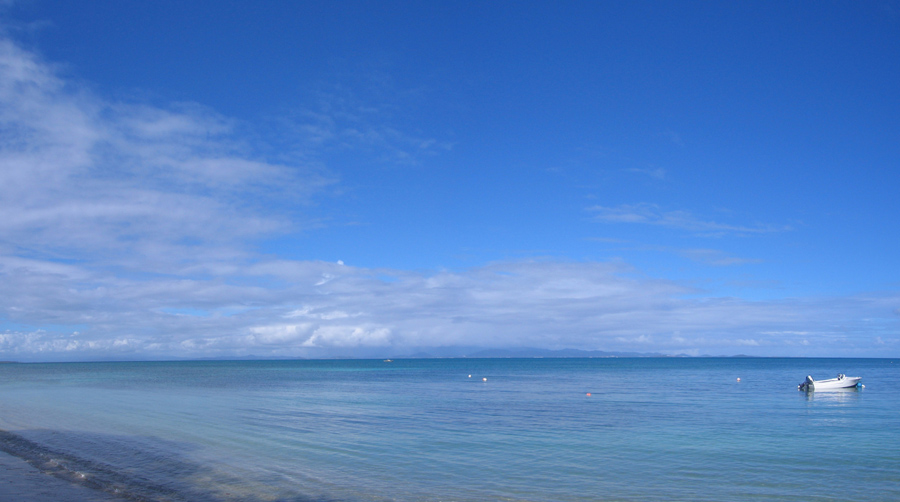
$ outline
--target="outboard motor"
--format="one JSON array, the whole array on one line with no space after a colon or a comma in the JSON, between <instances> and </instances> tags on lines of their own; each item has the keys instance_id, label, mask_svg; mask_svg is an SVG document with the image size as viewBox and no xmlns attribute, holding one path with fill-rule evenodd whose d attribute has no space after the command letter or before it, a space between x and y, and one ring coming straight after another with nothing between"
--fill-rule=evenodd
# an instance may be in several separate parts
<instances>
[{"instance_id":1,"label":"outboard motor","mask_svg":"<svg viewBox=\"0 0 900 502\"><path fill-rule=\"evenodd\" d=\"M802 391L809 391L810 387L813 383L814 381L812 377L808 375L806 378L806 380L802 383L798 385L798 389Z\"/></svg>"}]
</instances>

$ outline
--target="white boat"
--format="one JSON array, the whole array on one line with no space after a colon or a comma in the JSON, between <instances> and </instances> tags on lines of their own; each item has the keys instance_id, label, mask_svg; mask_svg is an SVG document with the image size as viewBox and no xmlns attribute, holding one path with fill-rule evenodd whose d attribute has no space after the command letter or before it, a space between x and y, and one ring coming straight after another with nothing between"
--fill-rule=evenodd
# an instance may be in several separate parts
<instances>
[{"instance_id":1,"label":"white boat","mask_svg":"<svg viewBox=\"0 0 900 502\"><path fill-rule=\"evenodd\" d=\"M826 390L852 388L858 386L861 379L861 377L848 377L843 374L839 374L836 378L824 380L815 381L811 376L807 376L805 381L797 386L799 390L804 391Z\"/></svg>"}]
</instances>

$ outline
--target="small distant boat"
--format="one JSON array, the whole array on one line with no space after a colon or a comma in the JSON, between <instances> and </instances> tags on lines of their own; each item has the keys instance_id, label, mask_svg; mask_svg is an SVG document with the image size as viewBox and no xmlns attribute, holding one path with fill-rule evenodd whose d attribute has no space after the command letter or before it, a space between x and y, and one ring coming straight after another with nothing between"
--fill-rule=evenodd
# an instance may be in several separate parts
<instances>
[{"instance_id":1,"label":"small distant boat","mask_svg":"<svg viewBox=\"0 0 900 502\"><path fill-rule=\"evenodd\" d=\"M839 374L836 378L824 380L816 381L810 376L807 376L805 381L798 385L798 389L802 391L828 390L858 387L861 377L848 377L843 374Z\"/></svg>"}]
</instances>

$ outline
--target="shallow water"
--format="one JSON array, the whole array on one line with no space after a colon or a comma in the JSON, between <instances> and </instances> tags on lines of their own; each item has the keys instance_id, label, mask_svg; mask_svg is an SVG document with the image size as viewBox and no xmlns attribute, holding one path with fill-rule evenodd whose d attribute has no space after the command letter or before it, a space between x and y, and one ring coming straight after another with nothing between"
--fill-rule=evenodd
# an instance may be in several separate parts
<instances>
[{"instance_id":1,"label":"shallow water","mask_svg":"<svg viewBox=\"0 0 900 502\"><path fill-rule=\"evenodd\" d=\"M448 501L805 500L900 500L900 360L871 359L605 358L601 359L467 359L372 361L303 361L16 364L0 365L0 427L11 433L0 437L0 447L58 474L139 500ZM827 379L839 372L862 377L865 389L843 392L800 393L796 387L808 374Z\"/></svg>"}]
</instances>

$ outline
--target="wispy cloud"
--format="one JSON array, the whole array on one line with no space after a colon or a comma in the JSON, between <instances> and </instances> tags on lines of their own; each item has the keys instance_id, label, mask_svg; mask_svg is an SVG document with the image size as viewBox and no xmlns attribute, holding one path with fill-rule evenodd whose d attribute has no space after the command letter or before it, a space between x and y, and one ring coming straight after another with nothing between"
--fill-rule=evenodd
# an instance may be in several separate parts
<instances>
[{"instance_id":1,"label":"wispy cloud","mask_svg":"<svg viewBox=\"0 0 900 502\"><path fill-rule=\"evenodd\" d=\"M427 158L453 149L453 143L402 127L403 117L407 112L404 105L398 102L397 96L407 94L396 89L388 78L368 79L367 87L372 95L368 101L346 86L322 85L310 94L315 97L294 108L292 112L275 120L277 130L274 135L288 134L287 146L298 158L313 159L330 152L363 152L382 165L389 166L402 166L419 165Z\"/></svg>"},{"instance_id":2,"label":"wispy cloud","mask_svg":"<svg viewBox=\"0 0 900 502\"><path fill-rule=\"evenodd\" d=\"M103 256L122 262L122 257L143 256L142 268L152 261L163 262L209 259L203 244L217 243L211 254L239 253L246 240L288 229L295 223L285 218L293 204L307 200L333 181L326 173L300 165L279 165L251 157L233 133L234 123L194 104L161 109L144 105L106 102L56 76L38 57L5 40L0 40L0 164L0 184L5 188L0 196L0 237L10 246L69 259ZM265 196L266 204L253 203Z\"/></svg>"},{"instance_id":3,"label":"wispy cloud","mask_svg":"<svg viewBox=\"0 0 900 502\"><path fill-rule=\"evenodd\" d=\"M713 266L728 266L752 264L762 263L761 259L744 258L732 256L720 250L710 249L686 249L678 251L678 254L700 263Z\"/></svg>"},{"instance_id":4,"label":"wispy cloud","mask_svg":"<svg viewBox=\"0 0 900 502\"><path fill-rule=\"evenodd\" d=\"M626 204L615 207L609 207L597 205L586 209L595 214L594 219L601 222L612 223L635 223L660 226L685 230L708 235L727 234L760 234L791 230L786 226L777 226L765 224L745 225L736 225L698 218L690 212L681 210L665 211L655 204L641 203L639 204Z\"/></svg>"},{"instance_id":5,"label":"wispy cloud","mask_svg":"<svg viewBox=\"0 0 900 502\"><path fill-rule=\"evenodd\" d=\"M676 132L672 130L665 130L664 135L669 141L672 144L679 147L683 147L684 143L680 135Z\"/></svg>"},{"instance_id":6,"label":"wispy cloud","mask_svg":"<svg viewBox=\"0 0 900 502\"><path fill-rule=\"evenodd\" d=\"M666 170L661 168L628 168L627 171L647 176L657 180L666 180Z\"/></svg>"}]
</instances>

